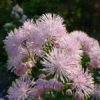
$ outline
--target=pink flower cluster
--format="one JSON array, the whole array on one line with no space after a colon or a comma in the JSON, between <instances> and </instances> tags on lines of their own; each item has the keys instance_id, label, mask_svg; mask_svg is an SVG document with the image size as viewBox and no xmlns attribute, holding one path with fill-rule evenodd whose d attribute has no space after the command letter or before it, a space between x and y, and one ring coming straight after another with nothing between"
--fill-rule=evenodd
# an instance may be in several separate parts
<instances>
[{"instance_id":1,"label":"pink flower cluster","mask_svg":"<svg viewBox=\"0 0 100 100\"><path fill-rule=\"evenodd\" d=\"M56 79L52 79L47 81L48 80L42 79L38 79L37 81L31 80L29 76L24 76L22 77L21 77L14 82L12 83L12 87L9 88L7 98L8 96L9 100L23 100L27 99L31 100L30 99L40 100L43 98L39 97L44 93L52 90L59 90L59 91L64 89L64 87L62 83L57 81Z\"/></svg>"},{"instance_id":2,"label":"pink flower cluster","mask_svg":"<svg viewBox=\"0 0 100 100\"><path fill-rule=\"evenodd\" d=\"M71 36L75 38L81 43L83 51L88 55L90 59L89 66L91 68L100 68L100 47L98 41L93 38L90 38L86 33L79 31L74 31L70 33Z\"/></svg>"},{"instance_id":3,"label":"pink flower cluster","mask_svg":"<svg viewBox=\"0 0 100 100\"><path fill-rule=\"evenodd\" d=\"M4 41L6 51L7 51L9 59L8 60L8 69L9 69L15 72L16 74L16 70L20 69L20 71L25 74L27 72L26 68L27 70L26 66L24 66L25 71L24 72L22 71L23 69L23 64L25 65L24 63L31 61L33 62L33 67L35 63L34 55L35 57L35 55L40 57L41 56L44 54L43 47L48 41L54 41L59 38L64 34L62 33L66 31L64 25L61 23L63 23L63 19L61 17L54 14L52 18L52 15L50 14L45 14L47 15L42 15L42 17L36 21L36 23L33 22L33 20L28 20L24 23L22 27L18 29L15 29L13 33L12 30L8 35ZM18 72L17 74L19 74Z\"/></svg>"},{"instance_id":4,"label":"pink flower cluster","mask_svg":"<svg viewBox=\"0 0 100 100\"><path fill-rule=\"evenodd\" d=\"M100 49L98 41L92 38L91 38L85 33L81 31L74 31L69 34L67 32L64 23L63 25L64 20L60 16L53 14L43 14L41 17L34 22L33 20L28 20L24 23L22 27L18 29L15 29L13 33L12 30L8 35L4 41L6 52L7 50L8 56L8 70L10 70L14 72L17 76L21 76L21 78L17 79L12 85L8 91L8 96L9 100L22 100L29 99L29 100L33 99L38 100L42 100L42 94L45 94L46 92L50 92L53 90L57 91L61 91L66 90L66 94L71 95L75 95L76 100L83 100L84 97L88 98L92 93L93 95L94 87L94 81L91 73L89 73L90 67L93 68L100 68ZM32 70L32 67L36 67L35 65L37 62L37 57L43 67L43 68L40 69L37 65L38 70L43 72L39 75L39 79L35 79L35 81L31 81L31 80L28 75L29 74L29 70ZM88 69L84 70L82 66L82 57L84 53L90 58L90 62L88 62L89 70ZM68 90L68 85L71 85L69 89ZM38 58L43 58L41 59Z\"/></svg>"}]
</instances>

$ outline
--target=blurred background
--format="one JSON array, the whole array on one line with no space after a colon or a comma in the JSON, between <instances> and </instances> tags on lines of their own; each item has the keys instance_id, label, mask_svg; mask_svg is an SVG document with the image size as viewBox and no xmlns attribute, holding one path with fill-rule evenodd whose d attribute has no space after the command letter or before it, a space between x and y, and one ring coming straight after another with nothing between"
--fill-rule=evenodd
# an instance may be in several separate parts
<instances>
[{"instance_id":1,"label":"blurred background","mask_svg":"<svg viewBox=\"0 0 100 100\"><path fill-rule=\"evenodd\" d=\"M85 32L90 36L96 39L100 42L100 0L0 0L0 80L4 80L4 83L0 81L0 89L0 93L5 90L2 90L3 87L10 82L10 79L8 79L8 83L7 84L7 79L3 78L10 75L6 70L7 55L6 52L3 47L4 46L3 41L9 32L15 28L17 28L22 25L23 25L24 21L31 18L36 19L41 15L47 13L54 13L59 15L64 18L66 26L68 32L70 32L74 30L80 30ZM5 80L6 80L6 84L5 85ZM1 75L5 75L4 77ZM2 83L3 86L1 86ZM1 93L0 96L2 95ZM8 74L5 74L6 73Z\"/></svg>"}]
</instances>

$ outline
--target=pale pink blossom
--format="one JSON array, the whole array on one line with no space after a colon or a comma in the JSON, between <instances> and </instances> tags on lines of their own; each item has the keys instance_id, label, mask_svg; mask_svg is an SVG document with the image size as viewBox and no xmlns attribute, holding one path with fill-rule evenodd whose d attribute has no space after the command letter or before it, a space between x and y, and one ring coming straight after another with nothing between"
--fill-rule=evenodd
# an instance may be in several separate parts
<instances>
[{"instance_id":1,"label":"pale pink blossom","mask_svg":"<svg viewBox=\"0 0 100 100\"><path fill-rule=\"evenodd\" d=\"M58 48L60 49L55 48L50 52L48 53L50 54L45 54L47 55L43 57L43 61L40 62L44 65L44 68L41 70L44 71L47 73L47 76L51 75L55 75L54 76L57 80L59 77L61 81L62 79L63 83L65 78L66 79L70 77L70 72L71 74L74 70L75 72L75 67L76 69L79 65L79 62L75 57L71 56L67 53L65 49ZM73 71L72 70L73 68Z\"/></svg>"},{"instance_id":2,"label":"pale pink blossom","mask_svg":"<svg viewBox=\"0 0 100 100\"><path fill-rule=\"evenodd\" d=\"M25 55L26 53L26 51L24 47L22 46L23 42L27 40L27 34L25 34L21 28L19 29L15 29L13 33L12 30L8 35L4 41L5 46L4 46L9 56L15 56L19 54Z\"/></svg>"},{"instance_id":3,"label":"pale pink blossom","mask_svg":"<svg viewBox=\"0 0 100 100\"><path fill-rule=\"evenodd\" d=\"M33 23L33 20L28 20L30 21L25 22L23 27L22 27L26 33L29 33L29 39L27 41L27 47L29 50L31 52L39 56L41 56L43 53L43 46L45 45L46 41L46 37L44 33L39 29L37 25Z\"/></svg>"},{"instance_id":4,"label":"pale pink blossom","mask_svg":"<svg viewBox=\"0 0 100 100\"><path fill-rule=\"evenodd\" d=\"M84 72L83 70L77 70L76 73L73 74L72 72L73 76L72 80L73 82L73 89L77 89L75 90L79 92L79 93L83 93L85 95L83 96L89 97L92 92L93 92L94 86L94 82L91 74L88 74L88 71Z\"/></svg>"},{"instance_id":5,"label":"pale pink blossom","mask_svg":"<svg viewBox=\"0 0 100 100\"><path fill-rule=\"evenodd\" d=\"M79 41L78 41L70 35L67 35L61 38L57 41L56 40L56 45L57 43L61 46L58 47L65 49L66 49L66 51L70 56L74 56L76 58L80 60L83 52L81 49L81 45Z\"/></svg>"},{"instance_id":6,"label":"pale pink blossom","mask_svg":"<svg viewBox=\"0 0 100 100\"><path fill-rule=\"evenodd\" d=\"M59 16L55 14L54 14L46 13L48 14L43 14L36 22L37 25L41 31L42 32L46 35L44 36L47 36L48 39L58 39L56 38L63 36L61 35L65 35L66 31L65 26L63 23L64 22L63 18L62 18Z\"/></svg>"},{"instance_id":7,"label":"pale pink blossom","mask_svg":"<svg viewBox=\"0 0 100 100\"><path fill-rule=\"evenodd\" d=\"M33 24L35 24L33 20L34 19L28 19L28 20L24 22L22 28L24 32L27 36L28 37L32 36L30 35L33 34L34 30L35 29L36 29L35 25Z\"/></svg>"},{"instance_id":8,"label":"pale pink blossom","mask_svg":"<svg viewBox=\"0 0 100 100\"><path fill-rule=\"evenodd\" d=\"M12 30L8 35L4 41L6 52L7 50L8 56L8 68L9 70L12 69L12 71L21 64L23 63L23 60L30 59L30 56L33 56L33 58L35 54L39 54L41 56L43 52L42 47L45 42L44 41L45 41L43 36L40 36L40 34L37 34L39 29L37 29L33 22L33 20L27 20L22 27L23 28L15 29L13 33ZM31 65L31 67L33 66L35 65ZM35 62L34 60L33 64ZM43 43L42 41L43 40Z\"/></svg>"},{"instance_id":9,"label":"pale pink blossom","mask_svg":"<svg viewBox=\"0 0 100 100\"><path fill-rule=\"evenodd\" d=\"M29 77L30 76L26 76L24 77L20 77L19 79L15 79L17 80L11 84L13 85L9 88L7 98L8 96L9 100L17 100L15 99L20 100L24 100L29 98L28 92L31 90L34 85L34 81L31 81Z\"/></svg>"},{"instance_id":10,"label":"pale pink blossom","mask_svg":"<svg viewBox=\"0 0 100 100\"><path fill-rule=\"evenodd\" d=\"M23 44L27 39L27 34L24 33L22 29L15 29L14 32L10 32L9 34L4 41L5 47L6 50L8 54L8 59L9 57L8 62L8 66L11 66L7 68L10 69L11 69L15 67L15 66L19 66L19 64L21 64L24 58L25 59L28 55L28 53L26 49L23 45Z\"/></svg>"},{"instance_id":11,"label":"pale pink blossom","mask_svg":"<svg viewBox=\"0 0 100 100\"><path fill-rule=\"evenodd\" d=\"M74 31L69 34L80 42L85 53L87 54L87 53L90 49L94 47L99 48L99 44L98 41L93 38L89 37L85 32L79 31Z\"/></svg>"},{"instance_id":12,"label":"pale pink blossom","mask_svg":"<svg viewBox=\"0 0 100 100\"><path fill-rule=\"evenodd\" d=\"M69 34L76 39L81 43L83 51L86 52L88 49L90 45L90 38L85 32L79 31L74 31Z\"/></svg>"},{"instance_id":13,"label":"pale pink blossom","mask_svg":"<svg viewBox=\"0 0 100 100\"><path fill-rule=\"evenodd\" d=\"M100 68L100 61L99 63L100 59L100 47L98 41L92 38L91 38L85 33L81 31L74 31L70 33L71 36L75 38L81 43L83 51L87 54L90 59L90 62L88 63L90 67L91 65L91 68Z\"/></svg>"},{"instance_id":14,"label":"pale pink blossom","mask_svg":"<svg viewBox=\"0 0 100 100\"><path fill-rule=\"evenodd\" d=\"M78 100L84 100L84 95L78 91L78 92L75 93L75 99Z\"/></svg>"}]
</instances>

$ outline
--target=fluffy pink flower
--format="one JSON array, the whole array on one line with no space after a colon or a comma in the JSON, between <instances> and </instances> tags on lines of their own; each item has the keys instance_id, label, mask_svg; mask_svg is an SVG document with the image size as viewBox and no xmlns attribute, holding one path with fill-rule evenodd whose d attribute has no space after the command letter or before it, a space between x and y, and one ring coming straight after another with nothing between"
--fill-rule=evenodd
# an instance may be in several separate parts
<instances>
[{"instance_id":1,"label":"fluffy pink flower","mask_svg":"<svg viewBox=\"0 0 100 100\"><path fill-rule=\"evenodd\" d=\"M23 42L27 39L27 35L24 33L22 29L15 29L13 33L12 30L8 35L4 41L5 47L5 48L9 56L17 56L19 54L25 55L26 54L26 50L25 49L22 45Z\"/></svg>"},{"instance_id":2,"label":"fluffy pink flower","mask_svg":"<svg viewBox=\"0 0 100 100\"><path fill-rule=\"evenodd\" d=\"M41 56L43 53L43 49L42 51L43 47L42 49L43 45L45 45L46 41L46 37L44 33L41 31L40 27L37 27L39 26L35 24L34 25L33 20L29 20L25 22L22 28L23 28L24 32L28 34L29 34L29 39L27 41L27 47L29 50L31 52L38 55L39 56Z\"/></svg>"},{"instance_id":3,"label":"fluffy pink flower","mask_svg":"<svg viewBox=\"0 0 100 100\"><path fill-rule=\"evenodd\" d=\"M29 20L29 19L26 21L25 21L22 27L23 30L25 34L29 34L27 35L28 37L31 36L31 33L32 35L35 29L36 29L35 24L33 21L33 19Z\"/></svg>"},{"instance_id":4,"label":"fluffy pink flower","mask_svg":"<svg viewBox=\"0 0 100 100\"><path fill-rule=\"evenodd\" d=\"M90 40L89 36L85 33L81 31L74 31L70 33L71 36L78 40L81 44L84 51L85 53L87 51L90 45Z\"/></svg>"},{"instance_id":5,"label":"fluffy pink flower","mask_svg":"<svg viewBox=\"0 0 100 100\"><path fill-rule=\"evenodd\" d=\"M92 48L94 47L99 48L99 44L98 41L92 38L91 38L85 33L81 31L74 31L70 33L71 36L75 38L80 42L85 53L88 54L88 51Z\"/></svg>"},{"instance_id":6,"label":"fluffy pink flower","mask_svg":"<svg viewBox=\"0 0 100 100\"><path fill-rule=\"evenodd\" d=\"M55 42L57 43L61 46L58 47L65 49L66 49L66 51L70 56L74 56L76 58L80 60L81 56L83 52L81 49L81 44L78 42L80 41L78 41L71 36L69 35L67 35L61 38L57 41Z\"/></svg>"},{"instance_id":7,"label":"fluffy pink flower","mask_svg":"<svg viewBox=\"0 0 100 100\"><path fill-rule=\"evenodd\" d=\"M60 78L64 83L64 77L65 79L69 78L69 73L71 73L72 72L72 67L73 69L77 67L79 65L79 61L76 59L74 58L76 57L71 56L67 53L65 49L58 48L60 49L54 48L51 52L50 51L48 55L47 53L45 57L44 55L44 60L40 62L46 67L41 70L47 72L47 76L50 75L55 75L53 76L57 79ZM76 70L73 70L73 72L74 71Z\"/></svg>"},{"instance_id":8,"label":"fluffy pink flower","mask_svg":"<svg viewBox=\"0 0 100 100\"><path fill-rule=\"evenodd\" d=\"M79 71L75 71L77 72L73 74L72 72L73 76L72 80L73 82L73 89L77 89L75 90L79 92L79 93L83 93L85 97L86 95L86 97L91 96L89 95L93 92L94 86L94 84L93 79L91 74L88 74L87 70L85 73L83 70L77 70Z\"/></svg>"},{"instance_id":9,"label":"fluffy pink flower","mask_svg":"<svg viewBox=\"0 0 100 100\"><path fill-rule=\"evenodd\" d=\"M39 29L36 26L33 22L32 20L27 20L29 21L26 21L22 27L23 28L15 29L14 32L10 32L9 34L4 41L6 51L7 51L9 59L8 60L8 69L12 69L12 72L15 68L16 70L16 67L21 66L19 65L23 63L23 60L27 59L27 61L30 57L29 53L30 51L31 56L35 56L32 54L37 54L41 55L43 52L42 47L44 43L45 45L45 42L44 35L41 36L39 32L39 34L37 34ZM40 39L41 37L41 41ZM43 43L42 41L43 39ZM34 66L33 64L32 66Z\"/></svg>"},{"instance_id":10,"label":"fluffy pink flower","mask_svg":"<svg viewBox=\"0 0 100 100\"><path fill-rule=\"evenodd\" d=\"M81 31L74 31L70 33L70 35L77 39L81 44L82 46L83 51L88 55L90 59L89 66L91 66L91 68L98 67L96 68L100 68L100 61L99 63L100 59L100 47L98 41L94 39L89 37L88 35L87 37L87 34Z\"/></svg>"},{"instance_id":11,"label":"fluffy pink flower","mask_svg":"<svg viewBox=\"0 0 100 100\"><path fill-rule=\"evenodd\" d=\"M33 31L35 32L31 35L30 39L27 43L27 45L30 51L39 56L40 56L44 53L43 50L43 46L44 46L46 42L46 38L44 34L38 29L36 30Z\"/></svg>"},{"instance_id":12,"label":"fluffy pink flower","mask_svg":"<svg viewBox=\"0 0 100 100\"><path fill-rule=\"evenodd\" d=\"M48 39L55 39L59 37L60 37L65 34L66 31L65 26L63 23L64 22L63 18L62 18L59 16L55 14L53 14L47 13L49 14L44 14L38 19L36 23L39 28L41 31L42 32L46 35L44 36L47 36Z\"/></svg>"},{"instance_id":13,"label":"fluffy pink flower","mask_svg":"<svg viewBox=\"0 0 100 100\"><path fill-rule=\"evenodd\" d=\"M15 29L14 32L10 32L9 34L4 41L6 51L7 51L9 59L8 60L8 66L11 66L7 68L10 69L11 69L15 67L15 66L19 66L19 64L23 62L21 61L26 57L28 56L27 50L26 49L23 45L24 41L28 40L27 39L27 34L24 33L22 29Z\"/></svg>"},{"instance_id":14,"label":"fluffy pink flower","mask_svg":"<svg viewBox=\"0 0 100 100\"><path fill-rule=\"evenodd\" d=\"M34 81L31 81L29 77L27 76L25 77L21 77L18 79L16 79L15 83L14 81L11 87L9 88L7 98L8 96L9 100L24 100L29 98L29 94L28 93L32 88L33 84L34 86Z\"/></svg>"}]
</instances>

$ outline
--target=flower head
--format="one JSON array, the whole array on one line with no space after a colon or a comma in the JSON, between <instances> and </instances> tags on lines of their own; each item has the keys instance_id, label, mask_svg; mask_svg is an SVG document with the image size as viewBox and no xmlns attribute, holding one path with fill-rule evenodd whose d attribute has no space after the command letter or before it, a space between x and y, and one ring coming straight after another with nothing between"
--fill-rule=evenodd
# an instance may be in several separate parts
<instances>
[{"instance_id":1,"label":"flower head","mask_svg":"<svg viewBox=\"0 0 100 100\"><path fill-rule=\"evenodd\" d=\"M98 48L99 46L99 45L98 41L92 38L91 38L85 33L81 31L74 31L69 34L76 39L81 43L83 51L87 54L88 54L89 50L94 47Z\"/></svg>"},{"instance_id":2,"label":"flower head","mask_svg":"<svg viewBox=\"0 0 100 100\"><path fill-rule=\"evenodd\" d=\"M15 29L14 32L10 32L9 34L4 41L6 51L7 51L9 59L8 60L8 66L11 66L7 68L10 69L11 69L15 67L15 66L19 66L19 64L23 62L22 61L26 56L27 58L28 53L24 46L23 47L23 42L27 40L27 34L24 33L22 29Z\"/></svg>"},{"instance_id":3,"label":"flower head","mask_svg":"<svg viewBox=\"0 0 100 100\"><path fill-rule=\"evenodd\" d=\"M11 87L9 88L8 92L8 96L6 96L10 99L8 100L16 100L17 97L17 100L24 100L28 98L28 93L32 88L32 87L34 84L34 82L30 80L31 79L27 76L25 77L21 77L14 82L13 83Z\"/></svg>"},{"instance_id":4,"label":"flower head","mask_svg":"<svg viewBox=\"0 0 100 100\"><path fill-rule=\"evenodd\" d=\"M77 91L83 94L87 97L93 92L94 86L93 78L92 78L91 74L88 74L87 71L85 73L83 70L79 70L75 73L74 74L72 79L73 83L73 88L77 90L75 91Z\"/></svg>"},{"instance_id":5,"label":"flower head","mask_svg":"<svg viewBox=\"0 0 100 100\"><path fill-rule=\"evenodd\" d=\"M42 32L46 35L44 36L47 36L48 39L55 39L62 36L64 32L65 33L66 32L65 25L62 23L64 22L63 18L62 18L59 16L55 14L53 14L47 13L49 14L44 14L38 19L36 23L39 28L41 31Z\"/></svg>"},{"instance_id":6,"label":"flower head","mask_svg":"<svg viewBox=\"0 0 100 100\"><path fill-rule=\"evenodd\" d=\"M85 33L81 31L74 31L70 33L71 36L78 40L81 44L84 51L85 53L88 49L90 44L90 40L89 36Z\"/></svg>"},{"instance_id":7,"label":"flower head","mask_svg":"<svg viewBox=\"0 0 100 100\"><path fill-rule=\"evenodd\" d=\"M43 51L42 49L44 49L41 47L45 44L46 40L46 37L44 33L43 34L43 30L42 32L39 26L38 28L38 24L37 26L33 21L34 20L27 20L22 27L23 31L28 34L30 34L28 36L29 38L27 40L27 47L29 50L30 51L33 53L38 55L39 57Z\"/></svg>"},{"instance_id":8,"label":"flower head","mask_svg":"<svg viewBox=\"0 0 100 100\"><path fill-rule=\"evenodd\" d=\"M70 35L67 35L61 38L57 41L55 42L58 43L60 46L60 48L66 49L67 53L72 56L74 56L79 59L80 59L83 52L82 52L80 43L78 42L80 41L78 41Z\"/></svg>"},{"instance_id":9,"label":"flower head","mask_svg":"<svg viewBox=\"0 0 100 100\"><path fill-rule=\"evenodd\" d=\"M33 22L33 20L27 20L22 27L23 28L15 29L14 32L11 31L4 41L6 51L7 51L9 59L8 60L8 69L13 69L11 70L17 69L15 68L21 65L19 64L22 64L24 60L27 61L25 60L29 60L29 55L30 57L29 53L33 55L31 56L35 56L32 54L41 54L42 50L42 45L44 42L45 41L43 37L42 39L43 36L41 36L38 34L37 35L38 31L36 30L38 30L35 26ZM41 39L40 41L40 36L41 38ZM43 39L43 43L42 41Z\"/></svg>"},{"instance_id":10,"label":"flower head","mask_svg":"<svg viewBox=\"0 0 100 100\"><path fill-rule=\"evenodd\" d=\"M69 77L69 73L72 72L72 70L71 72L72 68L76 68L78 66L79 62L76 58L75 60L75 57L71 56L67 53L65 49L58 48L60 49L54 48L48 55L47 53L45 57L44 55L44 61L41 61L41 63L46 67L42 69L43 71L47 72L47 76L50 75L54 75L54 76L57 80L59 76L61 80L64 81L64 77L65 79ZM75 71L74 69L73 72L74 71Z\"/></svg>"},{"instance_id":11,"label":"flower head","mask_svg":"<svg viewBox=\"0 0 100 100\"><path fill-rule=\"evenodd\" d=\"M74 31L70 33L71 36L75 38L81 43L83 51L88 55L90 59L90 63L88 64L92 67L91 68L97 67L98 69L100 66L100 61L99 63L100 57L100 47L98 41L92 38L91 38L85 33L81 31Z\"/></svg>"}]
</instances>

